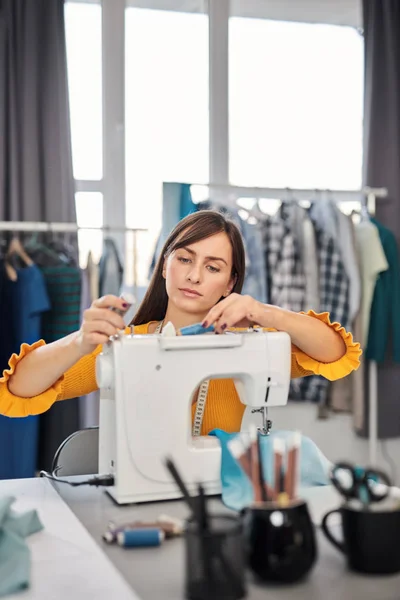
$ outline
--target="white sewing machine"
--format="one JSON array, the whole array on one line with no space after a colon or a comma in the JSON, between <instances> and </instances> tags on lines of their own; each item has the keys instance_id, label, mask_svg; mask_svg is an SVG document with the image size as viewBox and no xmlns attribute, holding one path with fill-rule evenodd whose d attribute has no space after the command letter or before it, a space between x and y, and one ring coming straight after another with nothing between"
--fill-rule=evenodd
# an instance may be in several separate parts
<instances>
[{"instance_id":1,"label":"white sewing machine","mask_svg":"<svg viewBox=\"0 0 400 600\"><path fill-rule=\"evenodd\" d=\"M159 335L121 335L112 339L97 358L96 375L100 392L99 473L113 473L116 484L107 490L118 504L176 498L182 496L164 464L166 456L173 459L189 489L202 482L208 494L221 493L220 470L221 452L218 439L211 436L192 437L191 420L191 402L194 392L205 379L234 378L241 401L247 406L245 413L254 412L264 433L268 432L270 424L267 418L267 407L286 405L290 381L291 343L289 335L281 332L250 332L218 335L211 334L170 337ZM242 421L242 430L250 422L247 415Z\"/></svg>"}]
</instances>

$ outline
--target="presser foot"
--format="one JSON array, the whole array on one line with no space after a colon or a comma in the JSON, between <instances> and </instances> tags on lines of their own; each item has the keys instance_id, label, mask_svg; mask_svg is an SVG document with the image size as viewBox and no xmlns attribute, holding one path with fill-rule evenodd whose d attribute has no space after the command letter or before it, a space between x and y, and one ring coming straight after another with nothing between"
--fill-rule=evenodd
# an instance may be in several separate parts
<instances>
[{"instance_id":1,"label":"presser foot","mask_svg":"<svg viewBox=\"0 0 400 600\"><path fill-rule=\"evenodd\" d=\"M265 407L262 407L258 409L254 409L250 412L254 413L259 412L262 414L262 427L258 427L258 431L263 435L269 435L272 427L272 422L267 416L267 410L269 410Z\"/></svg>"}]
</instances>

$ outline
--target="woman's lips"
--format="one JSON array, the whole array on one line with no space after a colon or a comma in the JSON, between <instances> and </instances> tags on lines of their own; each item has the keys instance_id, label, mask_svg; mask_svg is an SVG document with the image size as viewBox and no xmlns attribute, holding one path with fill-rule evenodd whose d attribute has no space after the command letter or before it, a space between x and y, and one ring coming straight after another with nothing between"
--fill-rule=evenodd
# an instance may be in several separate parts
<instances>
[{"instance_id":1,"label":"woman's lips","mask_svg":"<svg viewBox=\"0 0 400 600\"><path fill-rule=\"evenodd\" d=\"M186 288L182 288L184 289L180 289L180 290L186 297L191 298L198 298L202 295L200 293L193 290Z\"/></svg>"}]
</instances>

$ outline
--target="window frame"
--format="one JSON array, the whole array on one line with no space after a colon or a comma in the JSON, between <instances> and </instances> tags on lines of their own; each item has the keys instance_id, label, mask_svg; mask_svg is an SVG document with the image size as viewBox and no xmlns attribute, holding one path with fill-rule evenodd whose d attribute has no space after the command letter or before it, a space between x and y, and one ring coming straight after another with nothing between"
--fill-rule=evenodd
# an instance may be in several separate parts
<instances>
[{"instance_id":1,"label":"window frame","mask_svg":"<svg viewBox=\"0 0 400 600\"><path fill-rule=\"evenodd\" d=\"M209 20L209 170L211 182L224 185L229 183L229 17L233 16L326 23L361 28L361 13L358 0L326 0L323 10L317 10L321 4L319 0L281 0L267 4L261 0L203 0L201 5L198 0L66 0L67 2L97 4L102 5L103 133L103 178L97 181L75 180L76 192L101 192L103 196L104 227L122 228L126 226L125 187L125 9L129 7L202 13L208 14ZM125 246L123 233L114 236L124 255Z\"/></svg>"}]
</instances>

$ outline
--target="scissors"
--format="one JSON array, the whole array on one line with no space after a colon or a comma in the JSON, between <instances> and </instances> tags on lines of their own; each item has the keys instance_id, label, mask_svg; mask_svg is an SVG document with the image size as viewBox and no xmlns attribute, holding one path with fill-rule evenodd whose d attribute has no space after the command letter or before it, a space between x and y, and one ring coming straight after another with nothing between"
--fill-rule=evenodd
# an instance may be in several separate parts
<instances>
[{"instance_id":1,"label":"scissors","mask_svg":"<svg viewBox=\"0 0 400 600\"><path fill-rule=\"evenodd\" d=\"M369 504L372 502L379 502L385 499L389 495L392 482L387 474L377 469L359 467L347 462L339 462L333 466L330 477L333 485L346 500L354 499L358 499L365 505Z\"/></svg>"}]
</instances>

